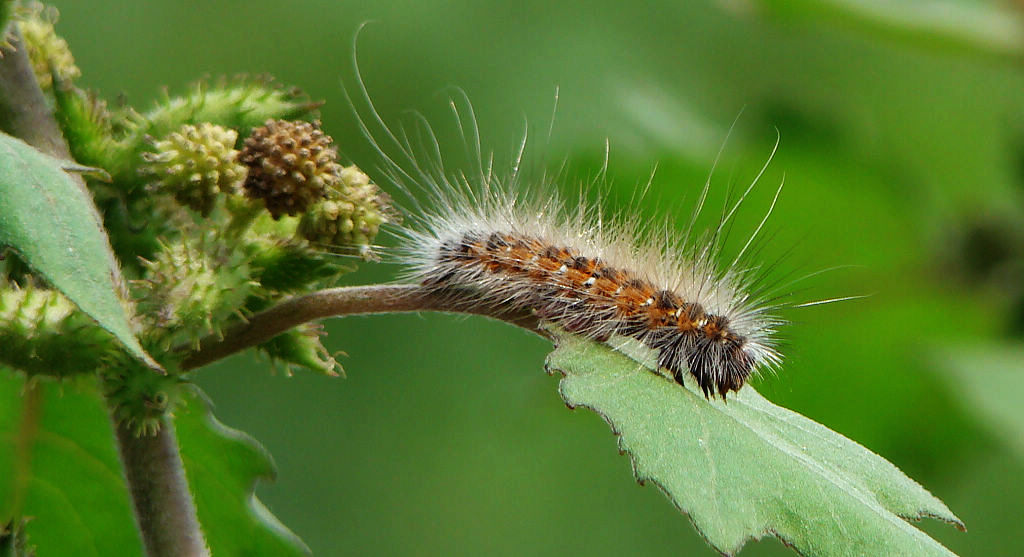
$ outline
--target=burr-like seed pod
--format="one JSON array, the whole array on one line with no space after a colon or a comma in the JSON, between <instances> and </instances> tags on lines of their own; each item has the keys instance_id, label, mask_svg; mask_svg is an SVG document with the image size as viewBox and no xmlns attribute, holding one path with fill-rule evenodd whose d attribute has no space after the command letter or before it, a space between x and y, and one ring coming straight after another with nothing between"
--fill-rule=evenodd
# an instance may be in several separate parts
<instances>
[{"instance_id":1,"label":"burr-like seed pod","mask_svg":"<svg viewBox=\"0 0 1024 557\"><path fill-rule=\"evenodd\" d=\"M328 191L338 185L342 168L336 161L337 155L330 136L323 133L318 122L268 120L264 126L255 129L247 140L239 160L249 168L249 173L244 185L246 195L251 198L264 200L266 207L275 219L285 214L296 215L304 212L312 205L328 196Z\"/></svg>"}]
</instances>

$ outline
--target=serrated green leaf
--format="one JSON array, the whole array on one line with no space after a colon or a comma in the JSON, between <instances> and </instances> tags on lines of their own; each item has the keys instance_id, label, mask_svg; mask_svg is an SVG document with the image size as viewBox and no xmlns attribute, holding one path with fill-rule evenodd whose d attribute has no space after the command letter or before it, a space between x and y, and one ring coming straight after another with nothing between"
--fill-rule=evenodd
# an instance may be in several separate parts
<instances>
[{"instance_id":1,"label":"serrated green leaf","mask_svg":"<svg viewBox=\"0 0 1024 557\"><path fill-rule=\"evenodd\" d=\"M890 463L856 443L800 415L770 403L748 385L726 402L705 399L696 384L688 379L685 388L608 346L555 331L558 347L548 358L548 369L564 374L559 391L570 407L584 406L598 412L619 436L620 449L630 454L637 480L657 483L679 509L688 514L699 531L714 548L727 555L737 552L748 539L774 534L803 554L819 556L873 555L953 555L950 551L901 518L935 517L963 528L959 519L940 501Z\"/></svg>"},{"instance_id":2,"label":"serrated green leaf","mask_svg":"<svg viewBox=\"0 0 1024 557\"><path fill-rule=\"evenodd\" d=\"M23 378L0 369L0 526L28 519L23 528L31 546L35 546L39 555L118 556L142 556L142 544L134 524L130 501L113 441L112 426L93 377L59 384L42 380L27 389Z\"/></svg>"},{"instance_id":3,"label":"serrated green leaf","mask_svg":"<svg viewBox=\"0 0 1024 557\"><path fill-rule=\"evenodd\" d=\"M213 555L279 556L311 554L309 548L267 510L254 494L255 483L260 479L274 479L275 470L271 457L263 447L248 435L225 426L214 418L208 402L197 390L186 394L187 405L176 413L175 423L187 476L197 506L198 516Z\"/></svg>"},{"instance_id":4,"label":"serrated green leaf","mask_svg":"<svg viewBox=\"0 0 1024 557\"><path fill-rule=\"evenodd\" d=\"M124 308L118 296L116 263L98 216L87 193L76 184L62 168L64 162L44 154L18 139L5 134L0 134L0 245L12 246L26 263L63 293L81 309L122 342L129 352L152 367L160 368L146 353L134 335Z\"/></svg>"}]
</instances>

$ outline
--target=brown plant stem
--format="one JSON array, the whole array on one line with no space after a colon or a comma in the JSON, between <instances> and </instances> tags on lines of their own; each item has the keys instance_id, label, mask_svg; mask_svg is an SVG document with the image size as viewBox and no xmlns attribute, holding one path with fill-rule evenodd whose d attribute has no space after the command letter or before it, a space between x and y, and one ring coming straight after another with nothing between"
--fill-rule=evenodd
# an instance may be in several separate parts
<instances>
[{"instance_id":1,"label":"brown plant stem","mask_svg":"<svg viewBox=\"0 0 1024 557\"><path fill-rule=\"evenodd\" d=\"M147 555L151 557L197 557L210 555L203 538L193 502L188 488L172 421L164 418L157 434L137 436L131 428L123 424L115 424L116 434L120 454Z\"/></svg>"},{"instance_id":2,"label":"brown plant stem","mask_svg":"<svg viewBox=\"0 0 1024 557\"><path fill-rule=\"evenodd\" d=\"M265 342L295 326L322 318L350 315L430 311L482 315L508 322L544 336L536 316L526 311L513 311L491 304L480 303L467 304L466 300L473 297L465 295L448 295L417 285L370 285L327 289L288 299L250 318L247 322L229 329L223 337L211 336L202 341L199 348L182 361L182 370L188 370L201 367L242 350Z\"/></svg>"},{"instance_id":3,"label":"brown plant stem","mask_svg":"<svg viewBox=\"0 0 1024 557\"><path fill-rule=\"evenodd\" d=\"M71 160L70 152L43 94L37 83L32 67L27 55L24 40L16 24L12 23L8 26L8 39L12 48L5 48L0 63L0 129L13 136L18 137L46 154L59 158Z\"/></svg>"},{"instance_id":4,"label":"brown plant stem","mask_svg":"<svg viewBox=\"0 0 1024 557\"><path fill-rule=\"evenodd\" d=\"M138 437L122 425L115 425L115 437L125 470L126 481L133 499L137 522L149 557L208 555L185 476L172 424L166 418L160 431L156 436ZM71 160L68 146L37 82L26 53L24 41L16 25L10 24L7 35L13 49L5 49L0 61L0 130L20 138L46 154L66 160ZM84 180L76 174L70 174L80 188L87 190ZM112 264L111 269L117 274L118 265ZM120 276L115 276L115 282L120 283Z\"/></svg>"}]
</instances>

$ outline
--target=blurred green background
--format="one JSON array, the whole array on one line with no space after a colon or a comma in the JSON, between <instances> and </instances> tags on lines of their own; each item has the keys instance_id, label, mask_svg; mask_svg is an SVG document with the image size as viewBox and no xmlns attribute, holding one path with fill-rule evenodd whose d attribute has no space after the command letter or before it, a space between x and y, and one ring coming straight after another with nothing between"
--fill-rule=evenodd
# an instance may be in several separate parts
<instances>
[{"instance_id":1,"label":"blurred green background","mask_svg":"<svg viewBox=\"0 0 1024 557\"><path fill-rule=\"evenodd\" d=\"M321 117L345 156L373 174L378 160L358 130L341 85L353 86L353 38L361 22L373 21L359 37L359 62L374 102L390 123L418 110L437 126L454 161L460 151L446 100L460 87L474 103L486 146L507 162L528 120L550 167L567 162L566 193L597 172L610 145L608 211L621 211L658 164L651 191L635 219L671 219L681 227L734 118L741 115L714 177L715 203L753 178L780 133L780 150L735 226L732 243L741 242L758 221L784 174L786 184L759 259L795 276L844 265L799 284L798 301L864 293L867 299L785 312L786 365L756 382L763 394L850 437L886 457L942 499L968 524L968 534L929 520L919 525L960 555L1024 554L1024 348L1024 24L1012 5L977 1L904 3L829 1L614 2L334 1L162 1L63 0L58 30L68 40L84 73L81 84L145 108L167 85L173 93L200 77L265 72L326 102ZM653 486L638 487L607 426L592 412L567 410L542 366L548 343L506 325L477 318L403 315L332 320L327 347L345 353L346 379L274 374L252 356L238 356L201 372L199 380L215 402L219 419L258 438L276 458L280 477L256 490L266 505L320 555L712 555L692 527ZM369 264L344 279L351 284L391 280L400 268ZM749 543L742 555L788 555L778 540ZM561 89L553 135L545 140L557 86Z\"/></svg>"}]
</instances>

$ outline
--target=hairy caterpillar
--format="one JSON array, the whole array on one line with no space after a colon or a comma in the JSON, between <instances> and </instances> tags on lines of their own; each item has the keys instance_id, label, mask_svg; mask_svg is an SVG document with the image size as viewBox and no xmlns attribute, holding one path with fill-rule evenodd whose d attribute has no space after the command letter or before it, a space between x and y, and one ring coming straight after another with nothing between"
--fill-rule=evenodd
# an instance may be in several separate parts
<instances>
[{"instance_id":1,"label":"hairy caterpillar","mask_svg":"<svg viewBox=\"0 0 1024 557\"><path fill-rule=\"evenodd\" d=\"M525 136L510 171L505 176L493 171L493 158L484 159L470 103L468 139L456 102L451 103L460 130L476 164L472 172L447 173L432 129L421 119L416 147L405 130L391 131L374 107L356 67L359 90L373 120L397 152L390 154L374 137L364 119L358 122L385 161L384 169L392 183L401 190L427 193L428 203L413 202L418 212L410 216L413 225L401 229L400 262L407 266L406 277L466 305L483 302L534 313L540 320L552 322L574 333L605 343L615 334L635 339L657 353L657 363L682 385L685 373L691 373L707 398L739 390L754 372L779 366L782 358L776 347L776 331L783 322L759 285L758 267L742 267L741 262L773 210L782 186L760 223L730 265L718 266L723 230L766 169L768 163L723 216L716 230L695 235L694 225L707 197L711 177L704 183L687 230L680 235L667 226L657 234L623 215L608 219L581 196L579 203L564 203L549 175L528 182L519 170L526 144Z\"/></svg>"}]
</instances>

